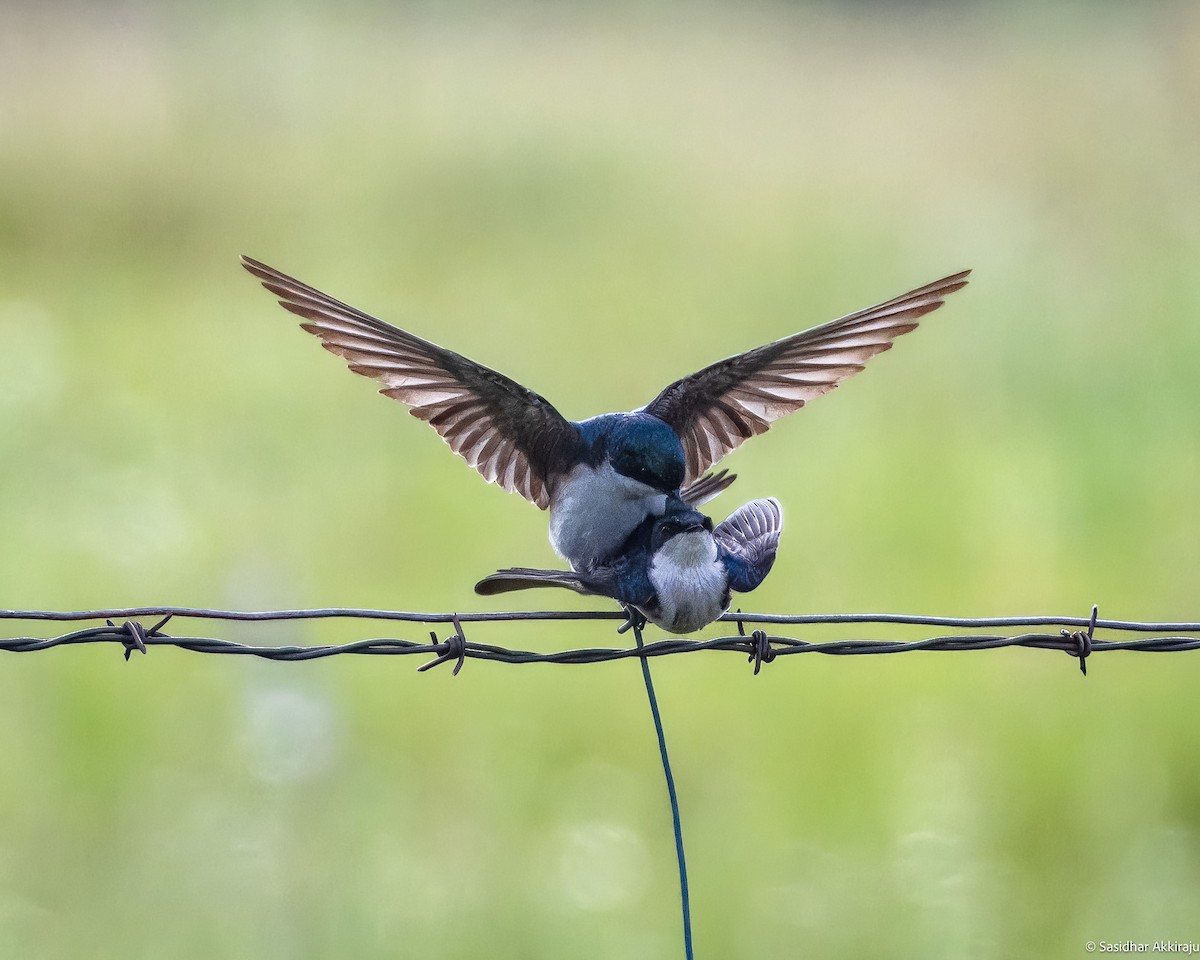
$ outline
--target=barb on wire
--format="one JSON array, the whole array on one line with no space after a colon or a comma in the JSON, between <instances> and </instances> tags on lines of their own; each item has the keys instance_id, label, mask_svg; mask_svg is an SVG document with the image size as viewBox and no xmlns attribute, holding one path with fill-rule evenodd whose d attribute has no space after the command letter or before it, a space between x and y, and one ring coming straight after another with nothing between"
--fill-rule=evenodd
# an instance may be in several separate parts
<instances>
[{"instance_id":1,"label":"barb on wire","mask_svg":"<svg viewBox=\"0 0 1200 960\"><path fill-rule=\"evenodd\" d=\"M1093 649L1093 636L1098 616L1098 605L1093 605L1091 614L1086 631L1062 629L1059 634L1065 638L1076 643L1077 649L1067 651L1070 655L1078 657L1081 673L1086 677L1087 669L1087 658Z\"/></svg>"},{"instance_id":2,"label":"barb on wire","mask_svg":"<svg viewBox=\"0 0 1200 960\"><path fill-rule=\"evenodd\" d=\"M466 639L463 623L513 622L626 621L624 613L599 611L528 611L464 613L428 613L350 608L331 608L251 612L164 606L77 611L0 610L0 620L31 622L98 622L57 636L0 638L0 651L35 652L61 646L116 642L128 658L132 651L167 646L198 653L243 655L275 660L309 660L344 654L433 656L421 671L453 660L456 675L468 659L510 663L591 663L717 650L737 652L749 658L757 674L763 665L784 656L808 653L845 656L923 651L962 651L1022 647L1063 651L1078 659L1085 674L1088 656L1107 651L1179 652L1200 649L1198 622L1148 622L1099 619L1096 607L1088 618L1051 616L968 618L897 614L761 614L737 612L724 615L719 622L736 624L737 634L700 640L672 637L633 647L591 647L543 652L502 647ZM171 620L253 621L355 619L453 627L454 633L441 642L432 631L429 643L393 637L375 637L334 645L251 645L218 638L163 633L163 627ZM825 642L770 633L766 627L853 625L885 627L900 625L943 627L975 632L938 635L919 640L849 637ZM1100 630L1113 634L1135 634L1133 639L1100 639L1094 635ZM1028 632L979 632L1002 628L1028 628ZM157 618L148 628L141 620Z\"/></svg>"},{"instance_id":3,"label":"barb on wire","mask_svg":"<svg viewBox=\"0 0 1200 960\"><path fill-rule=\"evenodd\" d=\"M444 645L445 652L440 654L437 658L418 667L418 672L424 672L452 659L456 662L451 674L457 676L464 665L467 648L465 636L458 614L454 614L452 621L456 633L447 639ZM431 640L434 645L438 644L436 632L430 631Z\"/></svg>"},{"instance_id":4,"label":"barb on wire","mask_svg":"<svg viewBox=\"0 0 1200 960\"><path fill-rule=\"evenodd\" d=\"M748 659L754 666L753 675L759 675L762 664L775 660L775 652L770 645L770 639L767 633L760 629L755 629L751 635L753 646ZM746 637L744 621L739 619L737 625L739 636ZM737 614L741 614L740 608Z\"/></svg>"}]
</instances>

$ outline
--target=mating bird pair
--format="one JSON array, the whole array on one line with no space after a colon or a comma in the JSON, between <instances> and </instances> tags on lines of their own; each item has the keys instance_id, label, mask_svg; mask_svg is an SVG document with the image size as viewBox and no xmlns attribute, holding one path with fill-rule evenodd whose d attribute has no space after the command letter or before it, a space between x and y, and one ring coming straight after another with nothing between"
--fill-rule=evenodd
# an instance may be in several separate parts
<instances>
[{"instance_id":1,"label":"mating bird pair","mask_svg":"<svg viewBox=\"0 0 1200 960\"><path fill-rule=\"evenodd\" d=\"M382 321L249 257L241 262L331 352L343 357L352 371L381 382L383 394L409 405L411 414L430 423L455 452L486 479L550 512L550 544L571 566L570 572L510 567L478 582L476 592L485 594L552 585L615 600L672 633L689 633L707 625L729 608L731 591L748 592L761 584L773 564L782 527L782 510L773 498L748 502L718 526L695 509L727 488L736 478L726 471L706 472L738 445L863 369L867 362L968 282L965 270L877 305L718 362L668 386L646 406L628 413L609 413L578 422L568 421L544 398L500 373Z\"/></svg>"}]
</instances>

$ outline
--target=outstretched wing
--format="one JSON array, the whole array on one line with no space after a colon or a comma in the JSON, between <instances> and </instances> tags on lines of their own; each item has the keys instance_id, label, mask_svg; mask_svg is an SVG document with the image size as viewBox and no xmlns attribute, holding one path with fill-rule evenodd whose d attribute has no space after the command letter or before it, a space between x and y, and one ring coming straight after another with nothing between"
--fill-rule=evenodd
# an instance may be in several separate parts
<instances>
[{"instance_id":1,"label":"outstretched wing","mask_svg":"<svg viewBox=\"0 0 1200 960\"><path fill-rule=\"evenodd\" d=\"M428 422L455 452L486 479L546 510L559 464L567 462L583 443L578 431L544 398L502 374L366 314L256 260L243 256L241 264L278 298L284 308L305 320L301 328L320 338L325 349L345 359L352 371L383 383L381 393L407 404L412 415Z\"/></svg>"},{"instance_id":2,"label":"outstretched wing","mask_svg":"<svg viewBox=\"0 0 1200 960\"><path fill-rule=\"evenodd\" d=\"M914 290L886 302L718 362L665 388L644 410L670 424L682 439L687 459L687 477L690 482L750 437L765 432L772 422L801 408L806 402L835 388L839 383L861 371L868 359L890 348L895 338L916 328L920 317L942 306L944 298L967 284L968 269Z\"/></svg>"},{"instance_id":3,"label":"outstretched wing","mask_svg":"<svg viewBox=\"0 0 1200 960\"><path fill-rule=\"evenodd\" d=\"M756 588L768 574L774 562L783 526L782 506L772 497L752 501L742 506L714 529L713 536L722 552L725 564L730 576L730 586L735 591L748 592Z\"/></svg>"}]
</instances>

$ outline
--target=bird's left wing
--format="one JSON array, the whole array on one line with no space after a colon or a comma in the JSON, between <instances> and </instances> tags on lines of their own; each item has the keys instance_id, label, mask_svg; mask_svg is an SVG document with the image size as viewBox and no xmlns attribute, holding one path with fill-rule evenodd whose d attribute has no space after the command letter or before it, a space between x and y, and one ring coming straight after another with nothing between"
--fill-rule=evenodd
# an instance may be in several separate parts
<instances>
[{"instance_id":1,"label":"bird's left wing","mask_svg":"<svg viewBox=\"0 0 1200 960\"><path fill-rule=\"evenodd\" d=\"M380 320L247 256L242 258L242 265L279 299L284 308L306 321L301 328L321 339L324 348L345 359L352 371L383 383L381 393L407 404L412 415L428 422L456 453L485 478L545 509L549 506L557 464L566 463L583 442L577 429L544 398L502 374Z\"/></svg>"},{"instance_id":2,"label":"bird's left wing","mask_svg":"<svg viewBox=\"0 0 1200 960\"><path fill-rule=\"evenodd\" d=\"M669 424L681 438L685 449L687 482L696 481L706 470L750 437L765 432L772 422L801 408L806 402L835 388L840 382L861 371L868 359L890 348L895 338L916 328L919 318L943 305L944 297L966 285L969 271L962 271L911 291L886 302L718 362L668 386L644 410Z\"/></svg>"},{"instance_id":3,"label":"bird's left wing","mask_svg":"<svg viewBox=\"0 0 1200 960\"><path fill-rule=\"evenodd\" d=\"M722 550L732 589L739 592L748 592L756 588L768 574L774 562L783 526L782 506L773 497L752 501L742 506L713 530L713 536Z\"/></svg>"}]
</instances>

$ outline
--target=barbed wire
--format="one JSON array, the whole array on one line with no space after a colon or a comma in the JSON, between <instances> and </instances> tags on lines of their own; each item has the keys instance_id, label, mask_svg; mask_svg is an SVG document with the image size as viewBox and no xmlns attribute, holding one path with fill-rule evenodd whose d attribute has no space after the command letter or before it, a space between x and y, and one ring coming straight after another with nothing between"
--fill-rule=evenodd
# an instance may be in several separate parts
<instances>
[{"instance_id":1,"label":"barbed wire","mask_svg":"<svg viewBox=\"0 0 1200 960\"><path fill-rule=\"evenodd\" d=\"M126 657L161 645L198 653L236 655L286 661L312 660L339 655L432 655L419 671L453 660L456 674L468 658L515 664L540 663L579 664L710 651L736 652L749 657L757 673L763 664L782 656L809 653L844 655L888 654L917 651L963 651L1021 647L1063 651L1077 658L1084 673L1089 655L1106 651L1177 652L1200 649L1200 627L1197 622L1153 622L1099 619L1096 607L1090 617L1032 616L968 618L901 614L768 614L734 612L723 615L718 622L736 624L738 634L707 639L668 638L633 647L591 647L543 652L503 647L467 639L464 624L515 622L620 621L619 633L631 627L625 614L617 611L526 611L458 613L428 613L361 608L328 608L267 611L237 611L190 607L148 606L77 611L0 610L0 620L31 622L98 621L102 623L55 636L0 638L0 650L25 653L81 644L119 643ZM429 642L378 636L339 644L299 645L254 645L217 638L168 634L163 629L173 619L251 622L345 619L450 626L454 632L442 640L431 630ZM934 626L976 631L1018 627L1058 629L1012 633L944 634L917 640L851 638L817 641L771 633L762 628L782 625ZM1157 635L1120 640L1096 638L1095 631ZM152 617L156 622L150 627L141 622Z\"/></svg>"},{"instance_id":2,"label":"barbed wire","mask_svg":"<svg viewBox=\"0 0 1200 960\"><path fill-rule=\"evenodd\" d=\"M685 958L693 957L689 889L679 806L662 723L648 663L651 657L715 650L742 653L754 664L754 673L780 656L808 653L835 655L885 654L918 651L962 651L1022 647L1063 651L1077 658L1084 675L1091 654L1110 651L1175 652L1200 649L1200 623L1100 620L1095 605L1087 618L1049 616L969 618L896 614L780 614L726 613L718 622L736 624L737 635L701 640L674 638L644 643L641 618L614 611L527 611L463 613L423 613L352 608L331 608L250 612L166 606L73 611L0 610L0 619L21 622L102 622L55 636L0 638L0 650L25 653L81 644L118 643L127 661L135 650L146 653L150 647L167 646L198 653L241 655L273 660L300 661L346 654L433 656L417 669L423 671L453 660L456 675L468 658L509 663L592 663L639 658L670 803L679 876ZM168 635L163 629L174 619L250 622L313 620L364 620L452 627L453 633L441 641L432 629L429 642L377 637L338 644L264 646L207 637ZM633 629L634 647L594 647L542 652L507 648L466 639L465 623L619 621L618 634ZM917 640L855 638L815 641L769 633L763 627L854 625L929 626L976 631L1005 628L1044 628L1037 632L948 634ZM1117 640L1096 638L1095 631L1142 634L1137 639Z\"/></svg>"}]
</instances>

